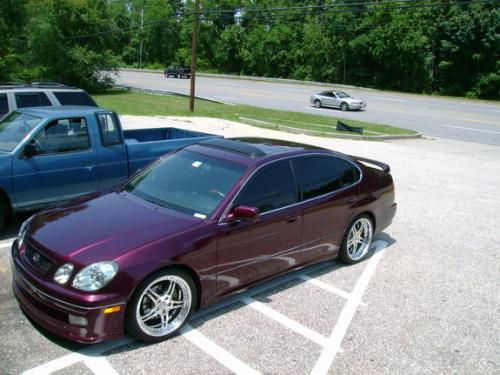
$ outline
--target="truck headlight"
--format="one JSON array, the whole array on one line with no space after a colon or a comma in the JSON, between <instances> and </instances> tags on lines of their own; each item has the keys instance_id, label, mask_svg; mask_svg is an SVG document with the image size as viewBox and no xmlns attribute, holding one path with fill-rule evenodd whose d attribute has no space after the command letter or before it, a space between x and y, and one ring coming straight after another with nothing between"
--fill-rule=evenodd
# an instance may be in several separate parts
<instances>
[{"instance_id":1,"label":"truck headlight","mask_svg":"<svg viewBox=\"0 0 500 375\"><path fill-rule=\"evenodd\" d=\"M66 283L69 279L74 269L74 265L70 263L66 263L58 269L55 273L53 278L55 282L62 285Z\"/></svg>"},{"instance_id":2,"label":"truck headlight","mask_svg":"<svg viewBox=\"0 0 500 375\"><path fill-rule=\"evenodd\" d=\"M95 291L102 288L111 281L118 271L118 263L111 261L105 261L92 264L84 268L79 272L77 274L73 280L72 285L74 288L85 291Z\"/></svg>"},{"instance_id":3,"label":"truck headlight","mask_svg":"<svg viewBox=\"0 0 500 375\"><path fill-rule=\"evenodd\" d=\"M28 228L30 223L34 216L35 215L32 216L23 222L20 228L18 235L18 249L22 249L21 248L23 245L27 236Z\"/></svg>"}]
</instances>

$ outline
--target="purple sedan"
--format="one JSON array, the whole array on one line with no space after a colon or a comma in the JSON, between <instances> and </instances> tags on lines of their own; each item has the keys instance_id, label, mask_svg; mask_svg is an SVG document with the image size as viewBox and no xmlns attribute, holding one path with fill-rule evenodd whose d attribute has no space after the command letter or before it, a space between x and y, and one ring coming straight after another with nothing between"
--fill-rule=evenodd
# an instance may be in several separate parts
<instances>
[{"instance_id":1,"label":"purple sedan","mask_svg":"<svg viewBox=\"0 0 500 375\"><path fill-rule=\"evenodd\" d=\"M175 334L189 319L193 312L250 286L305 265L337 258L346 263L357 263L368 256L372 238L390 224L396 212L393 181L386 164L306 145L266 139L247 138L229 140L217 139L186 147L161 158L120 186L109 191L91 194L61 206L40 212L23 223L18 239L12 248L13 289L22 309L35 321L53 333L82 343L94 343L119 337L127 330L139 339L152 342L161 341Z\"/></svg>"}]
</instances>

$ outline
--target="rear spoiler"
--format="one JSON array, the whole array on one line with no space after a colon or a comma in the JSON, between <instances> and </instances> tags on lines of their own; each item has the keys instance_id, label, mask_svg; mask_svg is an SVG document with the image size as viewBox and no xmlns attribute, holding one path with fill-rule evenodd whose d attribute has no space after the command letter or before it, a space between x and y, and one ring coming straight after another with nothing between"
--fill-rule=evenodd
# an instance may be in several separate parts
<instances>
[{"instance_id":1,"label":"rear spoiler","mask_svg":"<svg viewBox=\"0 0 500 375\"><path fill-rule=\"evenodd\" d=\"M370 159L355 156L351 156L353 159L364 164L368 165L369 167L373 167L373 166L380 170L384 173L389 173L390 171L390 166L387 164L377 161Z\"/></svg>"}]
</instances>

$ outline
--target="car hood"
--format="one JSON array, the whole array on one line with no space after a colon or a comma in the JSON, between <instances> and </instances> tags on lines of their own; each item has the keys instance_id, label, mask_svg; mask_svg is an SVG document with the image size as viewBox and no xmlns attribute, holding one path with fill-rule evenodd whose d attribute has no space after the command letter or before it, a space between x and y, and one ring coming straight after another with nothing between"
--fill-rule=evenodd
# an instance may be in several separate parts
<instances>
[{"instance_id":1,"label":"car hood","mask_svg":"<svg viewBox=\"0 0 500 375\"><path fill-rule=\"evenodd\" d=\"M167 239L199 225L204 221L153 205L125 192L112 192L110 193L96 193L65 205L45 211L35 216L30 224L29 237L31 242L50 257L85 263L97 261L117 259L131 251L148 244Z\"/></svg>"}]
</instances>

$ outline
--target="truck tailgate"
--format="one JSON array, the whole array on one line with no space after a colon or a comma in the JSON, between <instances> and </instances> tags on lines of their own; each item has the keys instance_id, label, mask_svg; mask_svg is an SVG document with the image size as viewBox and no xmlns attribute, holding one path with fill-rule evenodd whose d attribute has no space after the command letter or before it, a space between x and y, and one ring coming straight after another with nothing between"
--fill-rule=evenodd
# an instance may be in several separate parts
<instances>
[{"instance_id":1,"label":"truck tailgate","mask_svg":"<svg viewBox=\"0 0 500 375\"><path fill-rule=\"evenodd\" d=\"M216 138L224 138L221 136L175 128L157 128L151 129L126 130L123 132L127 149L129 168L129 175L134 174L137 170L142 168L159 157L171 151L191 144L198 143L205 140Z\"/></svg>"}]
</instances>

